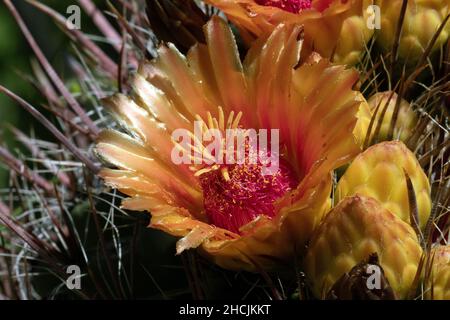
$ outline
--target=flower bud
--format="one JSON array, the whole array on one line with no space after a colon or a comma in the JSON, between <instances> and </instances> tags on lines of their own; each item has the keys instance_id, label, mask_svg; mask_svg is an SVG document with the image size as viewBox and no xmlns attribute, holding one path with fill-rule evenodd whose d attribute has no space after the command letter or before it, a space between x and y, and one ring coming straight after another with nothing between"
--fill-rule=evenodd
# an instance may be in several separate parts
<instances>
[{"instance_id":1,"label":"flower bud","mask_svg":"<svg viewBox=\"0 0 450 320\"><path fill-rule=\"evenodd\" d=\"M382 121L378 137L378 140L387 140L391 123L397 102L399 98L397 94L390 91L377 93L368 100L369 107L373 115L378 107L378 109L371 134L373 135L380 119L384 109L386 109ZM407 100L401 99L398 114L393 134L393 138L398 140L405 141L412 135L417 121L417 117Z\"/></svg>"},{"instance_id":2,"label":"flower bud","mask_svg":"<svg viewBox=\"0 0 450 320\"><path fill-rule=\"evenodd\" d=\"M324 296L342 275L348 272L356 265L362 261L367 260L374 252L378 255L380 264L397 298L402 299L408 295L417 272L422 250L417 241L417 237L413 229L393 214L381 206L379 202L374 199L359 195L345 199L326 216L322 224L314 234L309 247L305 262L305 268L307 275L311 282L314 293L319 298ZM377 276L382 277L375 268L373 272L373 279L367 281L368 289L376 289Z\"/></svg>"},{"instance_id":3,"label":"flower bud","mask_svg":"<svg viewBox=\"0 0 450 320\"><path fill-rule=\"evenodd\" d=\"M371 147L361 154L356 157L338 183L337 187L335 203L337 203L346 197L358 194L374 198L385 208L397 216L406 223L410 223L411 210L405 173L406 172L411 180L413 187L418 210L419 225L422 229L425 227L431 211L430 186L428 179L413 153L401 142L384 142Z\"/></svg>"},{"instance_id":4,"label":"flower bud","mask_svg":"<svg viewBox=\"0 0 450 320\"><path fill-rule=\"evenodd\" d=\"M434 249L431 256L432 260L432 266L431 273L426 292L426 296L428 299L439 300L450 300L450 246L440 246Z\"/></svg>"},{"instance_id":5,"label":"flower bud","mask_svg":"<svg viewBox=\"0 0 450 320\"><path fill-rule=\"evenodd\" d=\"M404 20L402 32L399 45L399 56L406 60L416 61L420 58L448 14L450 9L449 0L409 0ZM378 43L388 51L392 50L393 45L396 40L396 32L403 1L401 0L378 0L381 10L381 29L377 36ZM432 49L436 50L444 45L448 39L450 32L450 23L447 22Z\"/></svg>"}]
</instances>

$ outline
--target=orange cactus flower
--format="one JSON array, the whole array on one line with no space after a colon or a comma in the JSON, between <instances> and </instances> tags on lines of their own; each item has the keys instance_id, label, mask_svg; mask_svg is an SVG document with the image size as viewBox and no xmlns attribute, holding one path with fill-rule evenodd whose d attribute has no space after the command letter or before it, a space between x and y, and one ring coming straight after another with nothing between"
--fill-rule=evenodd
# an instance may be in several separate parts
<instances>
[{"instance_id":1,"label":"orange cactus flower","mask_svg":"<svg viewBox=\"0 0 450 320\"><path fill-rule=\"evenodd\" d=\"M306 58L313 50L328 58L333 58L334 62L345 64L354 64L358 62L361 55L365 50L366 44L375 32L367 26L369 15L368 7L374 3L370 0L205 0L210 4L222 10L232 22L238 26L244 39L248 42L261 35L270 32L281 23L291 23L303 25L305 40L302 57Z\"/></svg>"},{"instance_id":2,"label":"orange cactus flower","mask_svg":"<svg viewBox=\"0 0 450 320\"><path fill-rule=\"evenodd\" d=\"M132 83L133 91L130 96L117 94L105 101L129 134L108 130L102 133L96 146L96 152L109 166L100 173L107 184L130 196L121 203L125 209L151 212L151 227L162 230L181 239L177 242L177 254L194 247L220 266L230 269L255 271L260 267L269 268L292 263L292 257L303 250L305 243L330 207L331 175L332 170L350 161L360 150L352 134L360 101L352 87L359 75L353 70L332 64L315 54L306 63L298 67L301 45L299 38L301 27L293 25L279 25L270 35L255 42L242 63L232 33L226 22L215 16L205 27L206 44L197 44L185 57L172 45L160 46L158 59L142 64ZM196 141L212 130L221 137L225 137L227 130L235 129L241 133L256 130L260 139L262 130L277 130L279 138L279 166L270 175L262 172L266 168L264 162L221 163L213 161L217 155L202 141ZM173 161L180 154L188 155L190 163ZM255 150L246 142L243 154L248 155ZM188 142L178 138L177 132L187 132ZM226 156L234 155L237 149L225 149ZM257 150L270 157L268 149ZM219 146L224 145L219 137Z\"/></svg>"}]
</instances>

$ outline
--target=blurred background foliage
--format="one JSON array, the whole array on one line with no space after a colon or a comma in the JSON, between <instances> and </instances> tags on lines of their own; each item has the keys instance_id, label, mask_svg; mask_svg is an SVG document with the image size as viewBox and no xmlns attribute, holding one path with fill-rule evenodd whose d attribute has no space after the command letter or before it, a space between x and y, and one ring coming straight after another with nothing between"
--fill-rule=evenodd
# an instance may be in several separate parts
<instances>
[{"instance_id":1,"label":"blurred background foliage","mask_svg":"<svg viewBox=\"0 0 450 320\"><path fill-rule=\"evenodd\" d=\"M177 296L190 295L180 257L174 255L175 239L158 231L149 229L144 226L129 229L121 230L122 240L130 242L136 240L135 255L132 262L123 260L125 264L136 263L136 274L135 292L136 296L155 297ZM19 28L2 1L0 1L0 84L6 87L29 102L43 113L49 115L41 106L46 101L28 79L32 74L32 64L35 60L34 55ZM65 34L50 18L36 9L25 0L12 0L45 55L63 81L69 86L72 92L77 91L76 77L71 73L68 62L70 57L76 55L74 48ZM0 94L0 145L4 145L10 150L16 150L28 153L14 138L9 127L16 127L26 134L50 141L55 141L49 132L45 129L19 106L4 95ZM44 273L40 276L35 277L33 281L41 296L45 297L59 284L59 280ZM70 5L79 4L74 0L41 0L40 2L49 6L63 15L68 16L67 9ZM72 214L80 230L84 230L88 209L86 203L82 202L74 208ZM87 16L81 10L81 26L84 33L88 35L98 34L99 32ZM5 166L0 161L0 189L9 188L9 173ZM106 44L96 43L114 59L118 59L117 53ZM98 244L98 238L92 228L87 246ZM94 1L98 8L102 10L106 9L107 1ZM157 281L162 283L162 287L158 285ZM117 90L113 86L111 90ZM130 223L126 220L124 224ZM158 242L158 246L153 245Z\"/></svg>"},{"instance_id":2,"label":"blurred background foliage","mask_svg":"<svg viewBox=\"0 0 450 320\"><path fill-rule=\"evenodd\" d=\"M3 3L0 3L0 83L28 101L37 108L43 100L35 88L22 76L31 74L31 63L33 55L20 30ZM54 23L46 16L39 12L24 0L12 1L21 14L44 53L58 73L66 81L70 80L67 65L67 55L70 48L68 39ZM31 133L41 127L31 117L18 106L4 95L0 95L0 143L5 144L11 149L19 147L15 142L8 129L10 125L17 127L26 133ZM42 0L41 2L50 6L65 16L67 7L77 3L73 0ZM0 165L0 189L8 186L8 175L6 169ZM93 27L86 17L84 20L82 14L82 27L87 34L94 32ZM105 5L106 1L95 1L100 8Z\"/></svg>"}]
</instances>

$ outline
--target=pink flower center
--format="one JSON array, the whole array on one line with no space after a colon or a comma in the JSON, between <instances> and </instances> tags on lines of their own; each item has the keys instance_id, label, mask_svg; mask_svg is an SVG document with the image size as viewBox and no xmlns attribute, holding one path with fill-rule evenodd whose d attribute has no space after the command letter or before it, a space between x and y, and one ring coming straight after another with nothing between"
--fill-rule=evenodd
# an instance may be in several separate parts
<instances>
[{"instance_id":1,"label":"pink flower center","mask_svg":"<svg viewBox=\"0 0 450 320\"><path fill-rule=\"evenodd\" d=\"M303 10L306 9L310 9L312 6L312 0L256 0L256 3L260 5L267 6L276 7L289 12L294 13L298 13Z\"/></svg>"},{"instance_id":2,"label":"pink flower center","mask_svg":"<svg viewBox=\"0 0 450 320\"><path fill-rule=\"evenodd\" d=\"M274 202L296 187L298 183L295 176L288 163L280 159L279 168L275 175L262 175L262 164L224 165L219 169L205 173L200 176L200 182L203 190L204 200L204 206L208 217L211 223L217 226L239 234L242 226L252 221L257 217L262 215L271 218L275 215Z\"/></svg>"}]
</instances>

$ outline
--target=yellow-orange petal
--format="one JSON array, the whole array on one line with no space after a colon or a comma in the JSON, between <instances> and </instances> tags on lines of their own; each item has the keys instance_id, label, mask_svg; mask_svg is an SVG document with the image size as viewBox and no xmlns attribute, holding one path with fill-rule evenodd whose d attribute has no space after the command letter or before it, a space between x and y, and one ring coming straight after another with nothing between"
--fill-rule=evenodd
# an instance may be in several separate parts
<instances>
[{"instance_id":1,"label":"yellow-orange petal","mask_svg":"<svg viewBox=\"0 0 450 320\"><path fill-rule=\"evenodd\" d=\"M227 23L221 18L214 16L209 24L204 25L205 35L208 46L210 59L215 76L218 89L221 95L225 110L230 111L242 108L247 108L248 104L247 95L247 86L244 75L241 60L239 56L238 49L233 35Z\"/></svg>"},{"instance_id":2,"label":"yellow-orange petal","mask_svg":"<svg viewBox=\"0 0 450 320\"><path fill-rule=\"evenodd\" d=\"M95 151L99 157L106 162L115 166L122 170L133 172L138 175L142 175L151 182L158 183L164 188L172 191L185 201L193 203L197 206L201 206L202 197L198 187L180 179L180 177L175 175L165 164L152 154L152 151L146 148L137 141L124 134L110 130L106 130L101 133L98 139Z\"/></svg>"},{"instance_id":3,"label":"yellow-orange petal","mask_svg":"<svg viewBox=\"0 0 450 320\"><path fill-rule=\"evenodd\" d=\"M347 69L343 66L332 65L323 59L317 62L302 65L294 73L293 78L292 101L287 112L289 116L286 123L292 135L287 140L289 149L293 154L294 159L299 162L301 174L305 175L312 171L323 175L323 171L311 168L321 166L329 170L335 168L338 163L342 165L349 162L360 150L353 133L357 120L356 116L360 103L357 92L351 90L358 76L355 70Z\"/></svg>"},{"instance_id":4,"label":"yellow-orange petal","mask_svg":"<svg viewBox=\"0 0 450 320\"><path fill-rule=\"evenodd\" d=\"M139 73L148 81L167 95L170 100L183 103L177 103L177 105L185 105L177 110L186 112L186 118L192 118L197 114L204 116L206 115L206 110L211 109L214 107L204 94L202 94L200 83L193 81L194 77L192 69L188 65L186 57L180 53L174 45L169 43L167 46L163 45L158 48L158 56L155 60L140 68ZM168 90L167 86L173 87ZM167 81L170 83L163 83Z\"/></svg>"}]
</instances>

